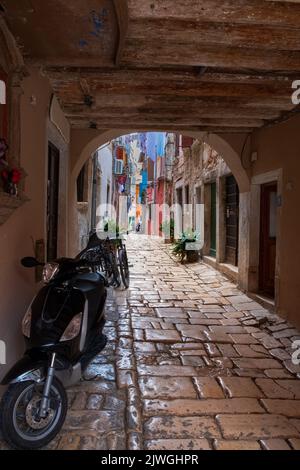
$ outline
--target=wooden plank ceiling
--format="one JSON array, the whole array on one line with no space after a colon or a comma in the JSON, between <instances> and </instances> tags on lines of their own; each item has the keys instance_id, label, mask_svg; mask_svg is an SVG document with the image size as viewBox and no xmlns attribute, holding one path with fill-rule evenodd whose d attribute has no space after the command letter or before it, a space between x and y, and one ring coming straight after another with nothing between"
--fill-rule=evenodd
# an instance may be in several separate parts
<instances>
[{"instance_id":1,"label":"wooden plank ceiling","mask_svg":"<svg viewBox=\"0 0 300 470\"><path fill-rule=\"evenodd\" d=\"M300 78L300 3L296 1L237 0L114 0L25 0L0 0L8 23L23 48L27 61L44 68L72 126L76 128L131 128L147 130L200 130L220 132L250 132L254 129L283 120L298 111L291 102L292 81Z\"/></svg>"}]
</instances>

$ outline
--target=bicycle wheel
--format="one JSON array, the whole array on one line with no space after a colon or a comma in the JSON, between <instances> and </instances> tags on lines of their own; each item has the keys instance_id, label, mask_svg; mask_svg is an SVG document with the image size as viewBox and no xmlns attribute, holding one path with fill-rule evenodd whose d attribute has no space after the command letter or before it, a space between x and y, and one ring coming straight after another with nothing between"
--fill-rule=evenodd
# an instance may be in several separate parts
<instances>
[{"instance_id":1,"label":"bicycle wheel","mask_svg":"<svg viewBox=\"0 0 300 470\"><path fill-rule=\"evenodd\" d=\"M113 253L109 253L107 256L108 261L107 265L108 264L107 268L111 286L116 287L120 287L121 283L120 275L116 259L116 257Z\"/></svg>"},{"instance_id":2,"label":"bicycle wheel","mask_svg":"<svg viewBox=\"0 0 300 470\"><path fill-rule=\"evenodd\" d=\"M128 260L126 249L124 247L120 249L118 253L119 261L120 272L123 284L126 290L127 288L128 290L130 283L130 276Z\"/></svg>"}]
</instances>

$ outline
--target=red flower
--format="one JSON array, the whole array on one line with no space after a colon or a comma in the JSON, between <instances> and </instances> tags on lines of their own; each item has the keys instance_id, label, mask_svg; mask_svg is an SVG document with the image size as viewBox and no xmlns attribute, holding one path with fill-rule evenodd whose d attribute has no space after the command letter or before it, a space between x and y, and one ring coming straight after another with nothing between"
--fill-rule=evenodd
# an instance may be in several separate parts
<instances>
[{"instance_id":1,"label":"red flower","mask_svg":"<svg viewBox=\"0 0 300 470\"><path fill-rule=\"evenodd\" d=\"M21 178L21 174L20 170L16 169L13 169L12 172L12 178L11 176L12 183L17 184L18 184Z\"/></svg>"}]
</instances>

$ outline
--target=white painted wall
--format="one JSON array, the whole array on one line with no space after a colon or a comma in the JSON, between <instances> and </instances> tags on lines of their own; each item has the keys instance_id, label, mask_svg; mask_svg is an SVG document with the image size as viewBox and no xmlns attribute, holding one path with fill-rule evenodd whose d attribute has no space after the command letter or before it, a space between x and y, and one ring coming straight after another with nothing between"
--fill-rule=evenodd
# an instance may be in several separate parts
<instances>
[{"instance_id":1,"label":"white painted wall","mask_svg":"<svg viewBox=\"0 0 300 470\"><path fill-rule=\"evenodd\" d=\"M110 143L97 150L98 156L98 163L101 170L101 180L99 190L98 188L99 194L97 195L98 203L100 206L100 210L96 212L100 218L100 222L104 218L111 218L112 215L110 209L103 206L107 203L112 204L113 178L112 172L113 168L112 142ZM109 196L107 199L107 191L108 185L110 186ZM105 212L108 211L108 213Z\"/></svg>"}]
</instances>

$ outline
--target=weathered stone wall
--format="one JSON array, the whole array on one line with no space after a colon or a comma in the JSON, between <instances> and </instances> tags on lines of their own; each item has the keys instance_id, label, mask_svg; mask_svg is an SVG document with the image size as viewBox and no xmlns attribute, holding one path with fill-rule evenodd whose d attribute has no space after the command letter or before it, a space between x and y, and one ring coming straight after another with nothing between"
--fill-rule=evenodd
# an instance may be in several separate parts
<instances>
[{"instance_id":1,"label":"weathered stone wall","mask_svg":"<svg viewBox=\"0 0 300 470\"><path fill-rule=\"evenodd\" d=\"M28 77L21 84L23 92L21 99L20 114L21 129L20 140L20 165L25 171L27 176L24 182L24 193L28 199L26 203L14 212L11 216L0 228L0 295L1 299L0 318L0 338L7 343L7 365L0 368L0 379L6 369L14 363L23 351L23 339L21 333L21 320L37 288L35 280L34 270L27 270L21 267L20 259L25 256L35 256L35 251L34 247L37 240L44 240L46 244L47 173L48 149L48 139L54 138L54 133L58 139L54 142L61 152L61 159L68 156L67 145L60 143L60 139L48 121L51 98L51 90L48 80L40 74L38 69L30 68ZM68 161L63 162L65 168L69 168ZM61 213L61 217L67 220L67 216ZM61 255L66 247L62 247ZM68 190L65 184L64 191Z\"/></svg>"}]
</instances>

